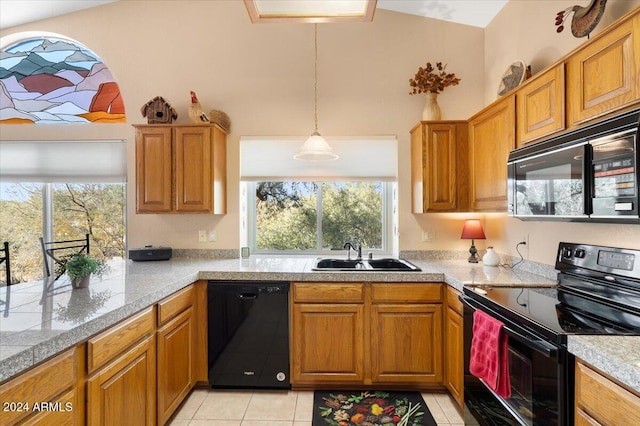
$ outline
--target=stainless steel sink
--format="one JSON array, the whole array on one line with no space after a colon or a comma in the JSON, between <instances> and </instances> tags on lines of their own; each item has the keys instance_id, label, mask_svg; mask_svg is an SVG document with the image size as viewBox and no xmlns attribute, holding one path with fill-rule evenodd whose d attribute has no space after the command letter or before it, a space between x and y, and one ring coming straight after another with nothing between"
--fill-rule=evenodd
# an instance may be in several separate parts
<instances>
[{"instance_id":1,"label":"stainless steel sink","mask_svg":"<svg viewBox=\"0 0 640 426\"><path fill-rule=\"evenodd\" d=\"M328 258L317 258L312 268L313 271L347 271L360 272L369 271L373 272L392 271L421 271L421 269L406 260L397 258L365 259L361 260Z\"/></svg>"}]
</instances>

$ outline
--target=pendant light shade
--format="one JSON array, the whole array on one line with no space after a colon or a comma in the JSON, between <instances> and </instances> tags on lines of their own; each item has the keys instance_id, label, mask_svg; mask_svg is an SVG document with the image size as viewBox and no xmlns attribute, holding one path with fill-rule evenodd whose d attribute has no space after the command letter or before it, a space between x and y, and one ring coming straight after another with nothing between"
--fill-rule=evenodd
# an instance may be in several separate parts
<instances>
[{"instance_id":1,"label":"pendant light shade","mask_svg":"<svg viewBox=\"0 0 640 426\"><path fill-rule=\"evenodd\" d=\"M317 57L318 43L317 24L314 24L314 116L315 130L302 146L298 152L294 155L294 159L298 160L317 161L335 160L339 158L338 155L333 152L331 147L325 139L318 133L318 104L317 100L318 96L317 81L317 72L318 64Z\"/></svg>"}]
</instances>

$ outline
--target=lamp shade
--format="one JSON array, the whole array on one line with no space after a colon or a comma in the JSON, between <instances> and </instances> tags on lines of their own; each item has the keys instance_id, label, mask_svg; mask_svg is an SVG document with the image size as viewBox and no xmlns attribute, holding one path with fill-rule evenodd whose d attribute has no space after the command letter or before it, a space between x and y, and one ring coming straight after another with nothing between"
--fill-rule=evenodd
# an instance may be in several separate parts
<instances>
[{"instance_id":1,"label":"lamp shade","mask_svg":"<svg viewBox=\"0 0 640 426\"><path fill-rule=\"evenodd\" d=\"M294 156L295 159L302 160L316 161L325 160L334 160L339 157L333 152L331 147L321 135L316 132L314 132L305 142L299 151Z\"/></svg>"},{"instance_id":2,"label":"lamp shade","mask_svg":"<svg viewBox=\"0 0 640 426\"><path fill-rule=\"evenodd\" d=\"M465 221L465 223L462 232L461 239L486 239L481 223L479 219L469 219Z\"/></svg>"}]
</instances>

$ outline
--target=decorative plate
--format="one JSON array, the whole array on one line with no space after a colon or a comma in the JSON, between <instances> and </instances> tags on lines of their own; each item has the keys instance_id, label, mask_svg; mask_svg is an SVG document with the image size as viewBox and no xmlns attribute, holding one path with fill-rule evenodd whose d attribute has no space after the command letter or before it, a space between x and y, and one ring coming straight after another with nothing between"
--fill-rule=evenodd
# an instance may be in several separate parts
<instances>
[{"instance_id":1,"label":"decorative plate","mask_svg":"<svg viewBox=\"0 0 640 426\"><path fill-rule=\"evenodd\" d=\"M516 61L509 66L502 76L500 84L498 91L498 95L502 96L522 83L525 77L526 65L521 61Z\"/></svg>"}]
</instances>

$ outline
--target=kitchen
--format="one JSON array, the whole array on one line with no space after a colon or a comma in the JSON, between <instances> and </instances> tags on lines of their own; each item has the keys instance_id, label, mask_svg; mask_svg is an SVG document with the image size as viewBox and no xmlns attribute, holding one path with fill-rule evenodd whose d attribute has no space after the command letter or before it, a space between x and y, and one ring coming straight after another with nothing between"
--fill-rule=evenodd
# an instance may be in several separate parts
<instances>
[{"instance_id":1,"label":"kitchen","mask_svg":"<svg viewBox=\"0 0 640 426\"><path fill-rule=\"evenodd\" d=\"M241 246L238 225L240 216L238 187L239 137L245 135L291 135L308 134L313 125L312 60L313 31L309 25L251 25L242 5L232 1L179 3L120 2L6 30L0 34L4 37L20 31L47 31L62 34L82 42L101 55L119 82L128 112L128 124L56 127L56 139L128 139L128 176L135 176L134 128L130 125L145 122L136 112L150 98L159 94L172 101L180 115L179 122L186 120L189 90L197 90L202 102L226 111L234 122L227 144L227 215L135 215L135 192L128 189L127 246L164 245L179 249L237 250ZM517 58L531 64L534 75L585 41L566 34L557 34L552 23L558 9L571 6L571 2L510 2L486 28L463 26L378 9L373 24L319 26L320 44L331 46L331 53L321 52L319 108L321 133L328 135L396 135L398 139L398 177L399 251L468 251L468 241L459 238L464 219L482 217L488 240L476 242L481 250L492 244L498 253L516 257L515 245L527 234L530 242L521 250L526 260L552 266L559 241L574 241L579 234L581 243L636 247L640 235L636 225L525 221L508 218L504 212L446 213L415 215L411 214L409 130L419 121L423 100L409 95L407 80L424 60L443 60L462 80L459 86L448 88L439 100L445 119L467 119L495 100L501 73ZM51 139L47 129L3 125L0 137L4 140ZM638 2L610 1L596 32L637 6ZM216 230L216 242L198 243L198 229ZM423 231L436 233L432 241L422 242ZM188 60L171 61L169 54L181 50L178 57Z\"/></svg>"}]
</instances>

